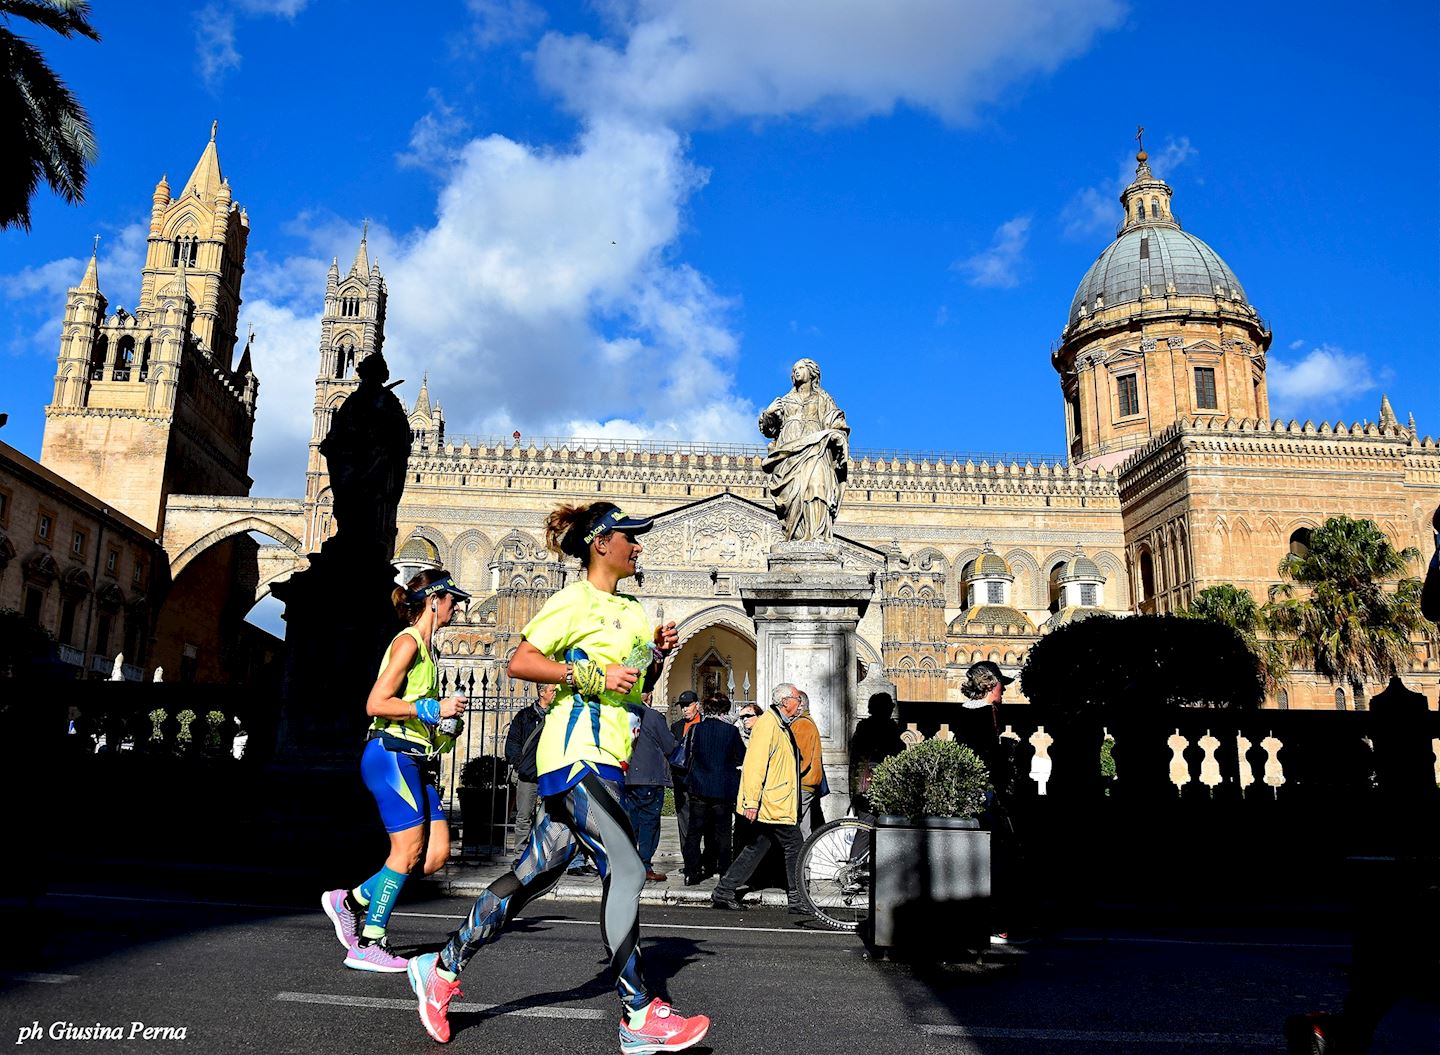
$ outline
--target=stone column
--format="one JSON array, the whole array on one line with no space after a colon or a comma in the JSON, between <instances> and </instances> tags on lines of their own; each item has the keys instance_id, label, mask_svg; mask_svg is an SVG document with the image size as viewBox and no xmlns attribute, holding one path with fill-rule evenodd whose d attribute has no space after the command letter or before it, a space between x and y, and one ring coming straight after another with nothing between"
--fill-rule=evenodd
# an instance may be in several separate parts
<instances>
[{"instance_id":1,"label":"stone column","mask_svg":"<svg viewBox=\"0 0 1440 1055\"><path fill-rule=\"evenodd\" d=\"M848 741L856 720L856 629L873 595L874 574L844 571L838 544L819 542L777 542L767 556L768 572L743 579L738 590L756 629L757 667L756 699L768 706L774 685L793 682L809 695L811 715L821 734L824 762L831 794L825 805L827 817L841 816L849 807L849 770Z\"/></svg>"}]
</instances>

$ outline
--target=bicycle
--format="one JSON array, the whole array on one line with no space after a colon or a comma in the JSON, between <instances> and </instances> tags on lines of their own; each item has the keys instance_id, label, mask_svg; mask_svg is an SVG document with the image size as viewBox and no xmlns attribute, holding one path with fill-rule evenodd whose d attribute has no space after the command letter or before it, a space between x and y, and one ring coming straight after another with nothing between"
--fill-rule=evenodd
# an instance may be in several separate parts
<instances>
[{"instance_id":1,"label":"bicycle","mask_svg":"<svg viewBox=\"0 0 1440 1055\"><path fill-rule=\"evenodd\" d=\"M799 894L809 911L824 925L837 930L855 932L869 914L874 821L867 816L847 816L830 821L815 829L802 845L797 866Z\"/></svg>"}]
</instances>

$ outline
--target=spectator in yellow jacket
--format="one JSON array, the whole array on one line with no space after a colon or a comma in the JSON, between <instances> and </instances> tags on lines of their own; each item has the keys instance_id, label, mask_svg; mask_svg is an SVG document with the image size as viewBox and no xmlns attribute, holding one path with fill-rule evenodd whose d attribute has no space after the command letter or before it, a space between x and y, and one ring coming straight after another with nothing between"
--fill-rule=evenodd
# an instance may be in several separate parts
<instances>
[{"instance_id":1,"label":"spectator in yellow jacket","mask_svg":"<svg viewBox=\"0 0 1440 1055\"><path fill-rule=\"evenodd\" d=\"M757 824L758 837L744 849L718 883L711 897L714 907L734 910L743 907L737 897L737 887L748 880L773 845L779 847L785 857L789 911L796 914L806 914L799 896L795 872L802 840L798 824L800 800L800 753L792 727L806 698L794 684L782 683L772 690L772 705L753 725L741 773L741 784L736 811Z\"/></svg>"}]
</instances>

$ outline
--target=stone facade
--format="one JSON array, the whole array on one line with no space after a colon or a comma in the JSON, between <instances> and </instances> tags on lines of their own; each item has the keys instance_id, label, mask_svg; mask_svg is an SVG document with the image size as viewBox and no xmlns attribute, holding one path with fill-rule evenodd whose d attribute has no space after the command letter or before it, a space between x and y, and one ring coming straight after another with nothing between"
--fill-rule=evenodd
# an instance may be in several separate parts
<instances>
[{"instance_id":1,"label":"stone facade","mask_svg":"<svg viewBox=\"0 0 1440 1055\"><path fill-rule=\"evenodd\" d=\"M159 533L163 531L165 504L171 494L248 495L248 466L258 385L247 346L237 367L233 362L249 219L221 174L213 127L211 138L180 194L174 198L163 176L154 191L139 303L133 314L121 306L108 315L94 254L79 286L68 292L53 399L47 408L41 461L66 479Z\"/></svg>"},{"instance_id":2,"label":"stone facade","mask_svg":"<svg viewBox=\"0 0 1440 1055\"><path fill-rule=\"evenodd\" d=\"M1080 283L1053 354L1068 424L1065 459L850 450L846 494L834 527L844 570L873 578L875 594L856 627L855 681L892 682L903 700L957 700L965 667L986 657L1013 674L1032 643L1054 626L1094 612L1176 611L1208 585L1233 581L1263 601L1281 557L1326 517L1337 513L1375 518L1397 546L1429 546L1428 514L1440 500L1440 450L1383 408L1379 424L1333 425L1270 422L1264 368L1272 334L1233 273L1209 246L1180 228L1166 183L1155 178L1142 151L1115 239ZM228 593L248 602L300 568L334 531L325 462L318 449L335 408L356 386L355 366L384 347L387 289L363 237L348 273L333 262L326 284L315 383L314 419L304 499L248 498L244 472L256 383L247 358L228 372L247 224L220 177L213 140L180 197L172 201L165 181L157 188L140 312L107 315L93 266L69 298L45 462L160 528L173 575L233 576ZM676 620L683 642L656 694L667 701L687 687L752 699L757 692L756 631L742 601L741 586L762 573L781 530L765 493L764 446L447 435L443 411L423 380L409 416L413 443L399 515L400 565L445 564L477 596L465 617L439 636L442 663L452 675L497 675L527 619L579 570L543 551L541 525L553 505L608 499L656 519L633 588L654 620ZM1277 706L1334 708L1335 686L1298 671ZM147 326L151 365L95 356L102 335L111 350ZM1437 658L1417 641L1416 668L1407 680L1436 702ZM211 551L261 531L277 544L226 558Z\"/></svg>"},{"instance_id":3,"label":"stone facade","mask_svg":"<svg viewBox=\"0 0 1440 1055\"><path fill-rule=\"evenodd\" d=\"M0 441L0 609L11 609L56 635L60 661L81 676L110 677L116 655L123 654L125 677L137 681L149 661L157 584L168 578L164 553L154 532L110 507L52 471Z\"/></svg>"}]
</instances>

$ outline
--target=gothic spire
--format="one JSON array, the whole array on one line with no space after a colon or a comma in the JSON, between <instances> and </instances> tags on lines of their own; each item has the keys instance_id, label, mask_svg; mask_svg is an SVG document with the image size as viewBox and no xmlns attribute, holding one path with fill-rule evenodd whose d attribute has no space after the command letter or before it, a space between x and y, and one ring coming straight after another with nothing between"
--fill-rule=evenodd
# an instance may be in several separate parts
<instances>
[{"instance_id":1,"label":"gothic spire","mask_svg":"<svg viewBox=\"0 0 1440 1055\"><path fill-rule=\"evenodd\" d=\"M428 370L422 376L422 381L412 414L417 416L422 414L427 418L432 416L432 412L428 390Z\"/></svg>"},{"instance_id":2,"label":"gothic spire","mask_svg":"<svg viewBox=\"0 0 1440 1055\"><path fill-rule=\"evenodd\" d=\"M1382 429L1398 427L1398 421L1389 400L1387 394L1382 393L1382 400L1380 410L1379 424Z\"/></svg>"},{"instance_id":3,"label":"gothic spire","mask_svg":"<svg viewBox=\"0 0 1440 1055\"><path fill-rule=\"evenodd\" d=\"M350 274L357 274L363 277L368 275L370 268L367 251L368 229L368 220L366 220L362 229L362 235L354 262L351 269Z\"/></svg>"},{"instance_id":4,"label":"gothic spire","mask_svg":"<svg viewBox=\"0 0 1440 1055\"><path fill-rule=\"evenodd\" d=\"M96 234L94 240L94 245L90 259L80 285L78 289L82 292L99 293L97 258L100 235Z\"/></svg>"},{"instance_id":5,"label":"gothic spire","mask_svg":"<svg viewBox=\"0 0 1440 1055\"><path fill-rule=\"evenodd\" d=\"M182 192L182 197L195 193L205 201L213 201L223 181L216 146L217 122L212 123L211 136L194 170L187 181Z\"/></svg>"}]
</instances>

